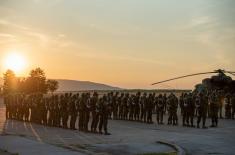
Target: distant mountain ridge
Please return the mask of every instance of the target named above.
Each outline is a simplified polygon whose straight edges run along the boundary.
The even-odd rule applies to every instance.
[[[122,89],[118,87],[114,87],[109,85],[98,83],[87,81],[70,80],[62,79],[54,79],[57,80],[59,83],[59,87],[58,91],[73,91],[90,90],[120,90]]]
[[[59,83],[59,89],[56,91],[75,91],[92,90],[120,90],[122,89],[118,87],[114,87],[109,85],[98,83],[87,81],[70,80],[64,79],[54,79],[57,80]],[[0,85],[3,85],[3,80],[0,76]]]

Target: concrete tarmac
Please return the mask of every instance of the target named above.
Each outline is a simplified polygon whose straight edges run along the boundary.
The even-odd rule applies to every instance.
[[[197,155],[220,154],[232,155],[235,154],[235,120],[219,119],[219,128],[198,129],[196,128],[182,127],[181,122],[181,117],[179,117],[179,126],[157,125],[155,121],[153,124],[146,124],[139,122],[116,120],[109,120],[109,130],[112,135],[108,136],[89,133],[80,132],[77,130],[67,130],[59,128],[47,127],[41,125],[11,120],[5,120],[4,108],[3,104],[0,104],[0,131],[4,137],[10,137],[10,139],[14,136],[18,137],[19,143],[21,139],[37,143],[40,143],[56,147],[83,154],[112,154],[116,155],[127,154],[132,154],[152,152],[172,152],[176,150],[166,145],[155,143],[158,141],[166,141],[177,145],[185,150],[187,154]],[[0,150],[6,144],[0,136]],[[211,125],[209,118],[207,121],[207,126]],[[168,116],[165,114],[164,119],[165,123]],[[155,120],[155,114],[153,118]]]

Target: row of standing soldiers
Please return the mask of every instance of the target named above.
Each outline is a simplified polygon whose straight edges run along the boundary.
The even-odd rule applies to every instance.
[[[83,93],[80,98],[79,94],[70,94],[66,93],[61,95],[53,95],[49,97],[45,97],[41,94],[36,94],[28,96],[22,95],[10,95],[4,98],[4,101],[6,105],[6,119],[14,119],[22,121],[27,121],[48,126],[57,127],[61,127],[67,129],[69,128],[75,130],[77,125],[80,131],[88,132],[89,121],[90,119],[90,115],[92,115],[92,119],[90,131],[96,133],[102,134],[104,130],[104,134],[109,135],[107,128],[110,109],[106,95],[98,99],[98,94],[95,92],[91,98],[89,93]],[[97,130],[98,127],[99,133]]]
[[[178,107],[180,107],[182,116],[182,122],[183,126],[189,126],[194,127],[194,118],[197,117],[197,127],[200,128],[200,122],[202,122],[202,127],[205,128],[206,118],[211,116],[212,123],[212,127],[218,126],[218,114],[220,107],[221,98],[216,91],[209,94],[195,93],[183,93],[178,99],[172,92],[170,95],[162,94],[159,95],[143,93],[143,95],[139,92],[135,94],[123,93],[119,94],[119,92],[113,93],[113,92],[100,96],[95,92],[91,97],[90,93],[74,94],[69,93],[49,96],[44,96],[40,94],[28,95],[10,95],[5,97],[6,109],[6,117],[10,119],[15,119],[23,121],[27,121],[50,126],[76,129],[76,123],[79,130],[87,132],[90,131],[96,133],[98,128],[100,134],[104,131],[105,134],[109,134],[107,130],[108,119],[122,120],[139,121],[147,123],[153,123],[153,113],[157,114],[157,120],[158,124],[163,124],[163,118],[164,114],[168,113],[168,124],[178,125],[178,114],[177,116]],[[225,114],[230,118],[234,118],[235,110],[235,95],[227,95],[225,102]]]
[[[220,118],[224,118],[222,116],[223,105],[225,105],[225,117],[228,119],[234,119],[235,113],[235,94],[230,94],[224,95],[219,91],[214,91],[209,93],[203,94],[202,93],[196,94],[192,93],[186,94],[182,94],[179,99],[180,103],[182,118],[183,126],[189,126],[194,127],[193,120],[195,115],[196,117],[197,115],[197,126],[199,129],[199,125],[202,119],[203,128],[208,128],[205,126],[206,118],[210,117],[211,119],[211,127],[217,127],[218,125],[218,117],[220,114]]]

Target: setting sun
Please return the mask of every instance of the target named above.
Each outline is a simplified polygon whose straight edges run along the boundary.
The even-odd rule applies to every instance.
[[[17,73],[19,73],[26,67],[26,63],[25,59],[21,54],[14,52],[15,53],[10,53],[5,59],[4,66],[6,69],[10,69]]]

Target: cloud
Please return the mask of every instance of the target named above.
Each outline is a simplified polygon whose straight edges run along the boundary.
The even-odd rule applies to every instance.
[[[214,20],[211,16],[200,16],[198,17],[192,18],[191,23],[190,21],[189,27],[206,26],[205,25],[213,24],[215,22],[215,18]]]
[[[27,31],[26,34],[27,35],[31,38],[33,37],[37,39],[38,39],[41,44],[41,45],[45,46],[48,42],[49,44],[50,39],[51,38],[47,35],[43,33],[35,31]]]
[[[7,33],[0,33],[0,39],[1,37],[4,38],[15,38],[15,36],[11,34]]]
[[[200,47],[204,47],[204,49],[208,55],[208,60],[209,60],[218,65],[227,66],[231,65],[233,61],[231,57],[231,55],[235,55],[231,54],[234,49],[235,36],[235,32],[234,25],[225,20],[221,19],[222,18],[215,15],[207,13],[208,14],[204,13],[204,15],[200,14],[202,15],[195,16],[188,20],[188,22],[184,24],[186,25],[178,26],[178,27],[180,31],[184,32],[191,41],[197,44],[201,44]]]
[[[96,54],[98,53],[93,53],[93,51],[88,52],[82,51],[76,51],[78,52],[74,52],[74,55],[78,57],[93,59],[103,60],[114,61],[130,62],[140,64],[147,64],[161,66],[171,66],[174,64],[169,62],[168,62],[160,60],[147,58],[142,58],[132,57],[125,55],[107,55],[107,53],[102,53]]]
[[[28,30],[29,28],[25,26],[19,25],[17,24],[4,19],[0,19],[0,25],[9,27],[23,30]]]
[[[70,40],[67,40],[66,35],[61,33],[60,33],[57,35],[52,34],[45,32],[44,32],[41,30],[37,30],[37,28],[32,28],[32,27],[19,24],[4,19],[0,19],[0,27],[2,27],[2,30],[0,30],[0,43],[3,44],[20,43],[25,42],[23,43],[31,42],[29,43],[34,43],[43,47],[47,47],[51,46],[58,47],[63,47],[74,46],[74,42]]]
[[[26,26],[12,22],[8,20],[0,19],[0,27],[2,27],[2,33],[0,30],[0,37],[1,41],[5,39],[6,38],[10,39],[16,43],[18,43],[22,41],[25,42],[32,41],[36,41],[41,44],[44,44],[48,42],[49,38],[44,34],[33,29],[28,26]],[[5,38],[2,38],[3,37]]]
[[[0,45],[4,45],[9,44],[16,41],[16,36],[9,33],[1,33],[0,31]]]
[[[58,34],[58,37],[61,38],[65,38],[67,36],[64,34]]]

